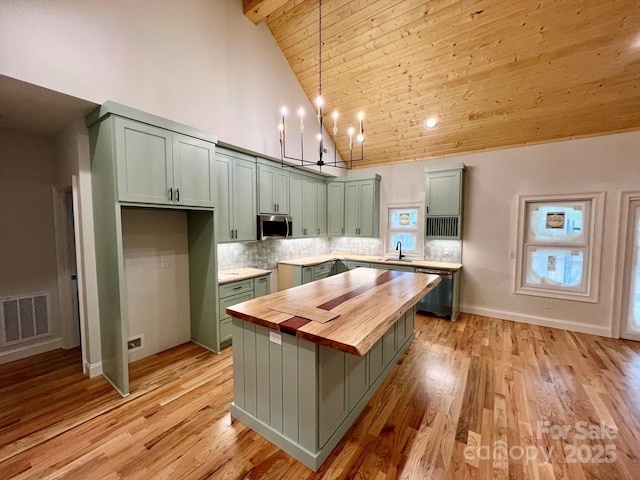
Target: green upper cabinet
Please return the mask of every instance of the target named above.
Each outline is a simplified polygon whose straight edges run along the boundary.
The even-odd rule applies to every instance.
[[[262,163],[258,163],[258,183],[259,191],[258,206],[259,214],[289,214],[289,172],[279,167],[272,165],[266,165]]]
[[[300,238],[304,236],[303,218],[303,177],[291,173],[290,178],[290,206],[289,213],[292,218],[292,238]]]
[[[316,177],[296,174],[290,174],[290,214],[292,218],[293,225],[292,230],[292,236],[298,238],[325,236],[327,228],[327,220],[326,216],[327,206],[327,195],[326,184],[324,180]]]
[[[257,239],[256,188],[256,166],[249,156],[226,150],[219,150],[215,157],[216,200],[218,216],[217,222],[216,235],[218,242],[229,242],[252,241]]]
[[[463,186],[463,178],[464,164],[459,164],[448,165],[425,168],[425,194],[426,236],[430,238],[453,239],[461,239]]]
[[[328,236],[343,236],[345,232],[345,182],[334,181],[327,184],[327,232]]]
[[[377,174],[374,178],[361,180],[347,181],[345,185],[344,197],[345,233],[346,236],[379,237],[380,188],[380,178]]]
[[[318,236],[322,237],[327,236],[327,186],[325,182],[317,182],[317,228]]]
[[[209,207],[214,207],[214,170],[213,161],[215,148],[215,144],[172,131],[116,116],[115,123],[118,199],[124,202],[147,203],[167,205]]]

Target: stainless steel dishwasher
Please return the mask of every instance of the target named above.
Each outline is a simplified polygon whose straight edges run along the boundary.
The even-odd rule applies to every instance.
[[[457,311],[452,316],[453,308],[454,272],[448,270],[444,270],[425,268],[416,268],[415,273],[422,273],[439,275],[442,279],[440,283],[423,297],[416,305],[416,309],[423,312],[446,317],[455,320],[457,316]]]

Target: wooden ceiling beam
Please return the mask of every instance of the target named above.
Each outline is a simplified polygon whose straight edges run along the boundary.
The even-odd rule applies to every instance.
[[[285,5],[290,0],[243,0],[243,8],[245,16],[251,20],[256,25],[266,19],[266,17]]]

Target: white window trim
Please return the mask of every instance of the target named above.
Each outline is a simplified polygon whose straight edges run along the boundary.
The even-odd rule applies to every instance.
[[[417,238],[417,253],[413,254],[403,253],[407,260],[424,260],[424,246],[425,238],[424,225],[423,202],[403,202],[401,203],[385,204],[383,209],[385,218],[385,227],[383,239],[383,256],[390,259],[397,258],[398,254],[393,254],[395,251],[395,246],[390,246],[388,243],[389,231],[389,209],[416,209],[418,212],[418,220],[416,232]]]
[[[594,303],[599,303],[599,284],[602,244],[605,196],[604,191],[594,193],[584,193],[549,195],[531,195],[518,197],[518,224],[516,254],[516,262],[514,280],[514,293],[519,294]],[[549,285],[539,286],[525,285],[523,279],[526,252],[527,212],[528,203],[545,202],[566,202],[576,201],[591,202],[590,218],[584,220],[588,223],[587,250],[585,256],[585,291],[579,292],[564,288],[555,288]],[[553,242],[549,242],[549,246],[553,246]]]

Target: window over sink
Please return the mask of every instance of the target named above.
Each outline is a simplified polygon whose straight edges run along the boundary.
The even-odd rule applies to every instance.
[[[422,237],[422,218],[421,205],[415,204],[389,205],[385,206],[387,224],[384,249],[386,258],[398,258],[400,253],[400,246],[405,260],[418,260],[423,258],[424,243]]]

